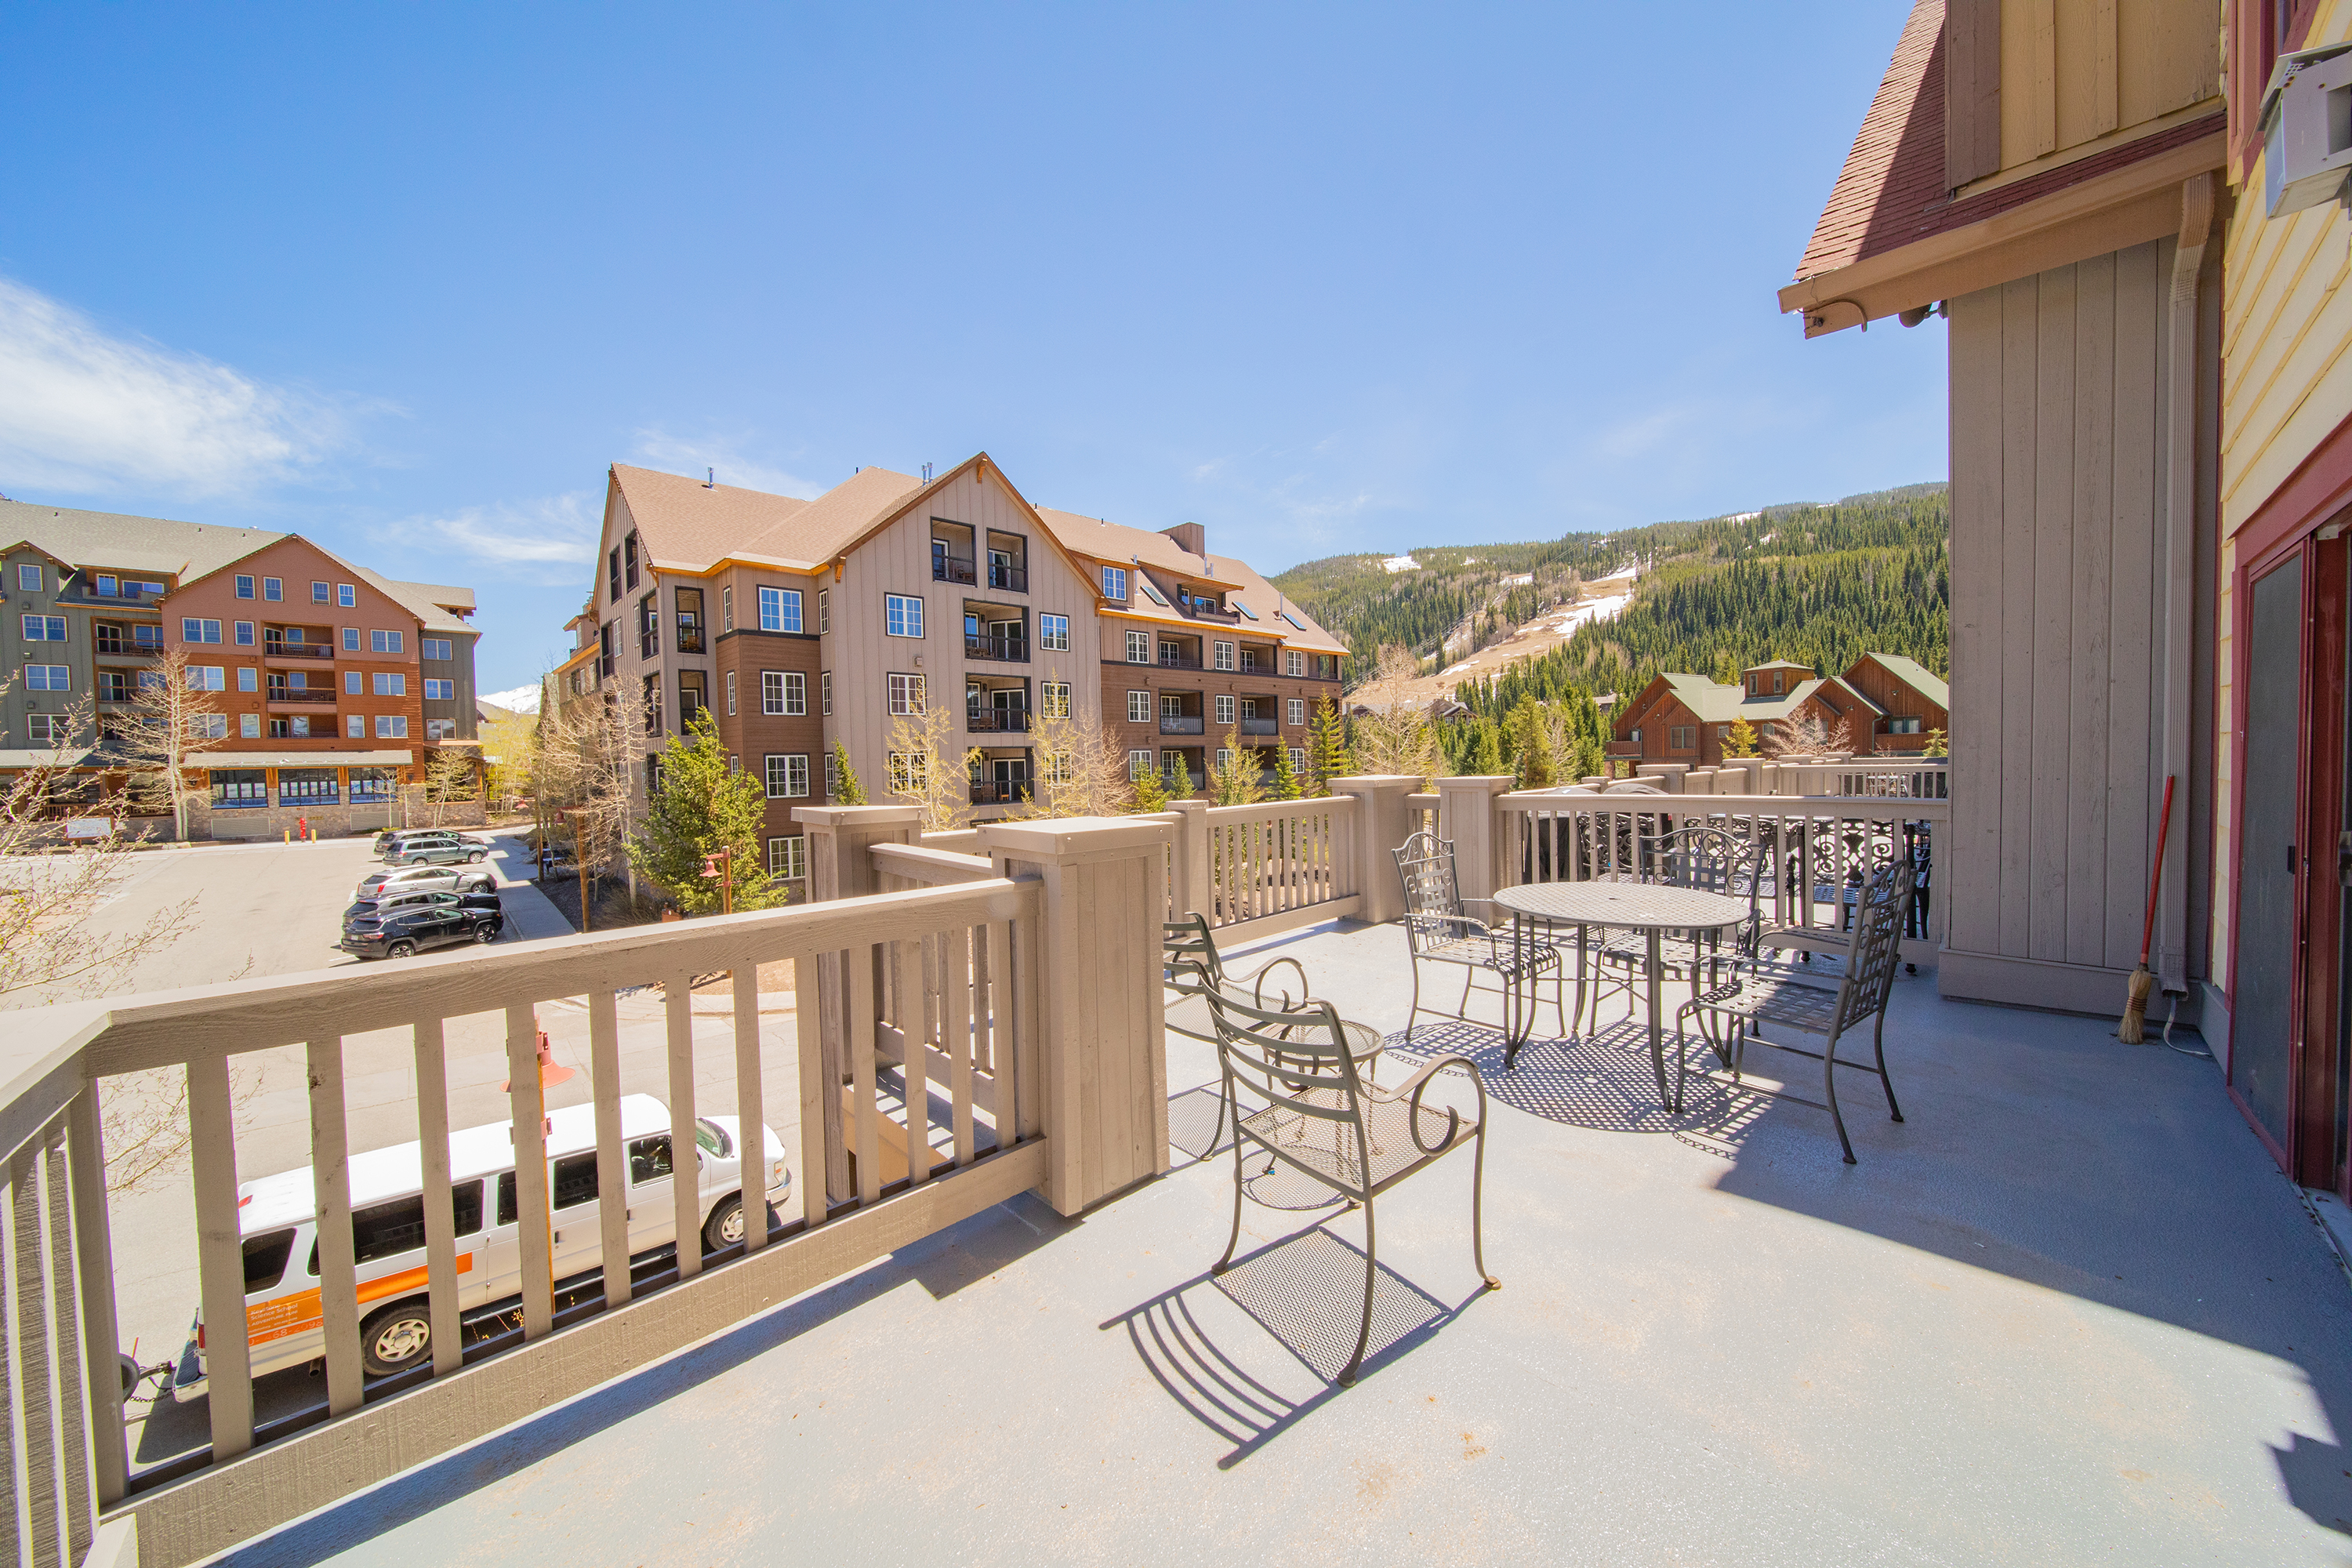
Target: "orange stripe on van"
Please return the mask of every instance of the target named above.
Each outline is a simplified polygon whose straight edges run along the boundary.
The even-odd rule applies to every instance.
[[[248,1342],[257,1344],[320,1327],[323,1320],[320,1289],[313,1289],[247,1306]],[[420,1267],[359,1283],[356,1300],[362,1305],[425,1286],[430,1276],[427,1268]],[[475,1255],[469,1251],[455,1258],[455,1272],[461,1275],[473,1271]]]

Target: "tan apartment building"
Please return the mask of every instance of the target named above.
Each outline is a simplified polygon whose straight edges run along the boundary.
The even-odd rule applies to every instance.
[[[390,824],[401,784],[421,782],[436,749],[464,747],[476,738],[474,595],[467,588],[397,582],[346,562],[299,535],[0,501],[7,613],[19,648],[0,767],[34,765],[49,758],[70,707],[89,700],[101,731],[77,753],[83,772],[103,776],[120,758],[104,731],[128,720],[163,657],[176,650],[187,658],[190,682],[207,695],[215,729],[199,763],[206,784],[190,821],[194,837],[277,837],[301,820],[330,835]]]
[[[1160,534],[1033,507],[984,452],[930,480],[869,467],[813,500],[779,496],[618,464],[610,470],[593,598],[572,625],[575,647],[550,679],[557,708],[625,691],[644,707],[646,763],[637,787],[651,787],[662,748],[695,711],[708,708],[736,766],[758,775],[767,795],[770,874],[790,881],[804,874],[804,842],[791,811],[838,797],[830,752],[838,742],[871,798],[885,799],[919,759],[890,743],[894,727],[947,703],[954,723],[942,752],[980,753],[963,786],[979,820],[1013,810],[1036,783],[1034,727],[1041,714],[1062,710],[1117,735],[1134,769],[1162,769],[1163,746],[1197,781],[1217,714],[1257,748],[1303,743],[1312,697],[1337,694],[1341,647],[1238,560],[1204,556],[1197,527]]]

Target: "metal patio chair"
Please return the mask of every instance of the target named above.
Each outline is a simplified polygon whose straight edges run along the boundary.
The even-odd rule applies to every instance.
[[[1519,942],[1513,932],[1471,916],[1465,906],[1474,903],[1491,908],[1489,900],[1465,900],[1459,897],[1453,843],[1425,830],[1413,834],[1393,852],[1402,883],[1413,992],[1404,1038],[1409,1044],[1414,1019],[1422,1013],[1470,1024],[1465,1009],[1478,973],[1491,973],[1498,978],[1506,1009],[1506,1030],[1509,1029],[1519,982],[1531,985],[1527,1005],[1531,1010],[1537,1003],[1531,987],[1547,970],[1554,974],[1556,1006],[1563,1036],[1567,1033],[1564,993],[1558,983],[1563,967],[1558,952],[1547,942]],[[1421,970],[1424,963],[1453,964],[1465,968],[1465,989],[1454,1015],[1420,1005]]]
[[[1726,939],[1721,932],[1685,933],[1663,946],[1662,980],[1692,983],[1696,995],[1701,978],[1721,978],[1727,962],[1755,959],[1763,929],[1762,899],[1768,859],[1765,845],[1717,827],[1695,825],[1664,834],[1642,845],[1643,880],[1744,899],[1749,907],[1746,921]],[[1623,989],[1631,1000],[1647,965],[1647,944],[1626,932],[1602,929],[1589,956],[1601,973],[1591,983],[1591,1014],[1594,1029],[1603,989]],[[1580,968],[1578,984],[1580,1016],[1584,1012],[1586,982]]]
[[[1222,1275],[1231,1265],[1240,1235],[1248,1144],[1265,1152],[1268,1170],[1282,1163],[1364,1210],[1366,1232],[1363,1314],[1354,1352],[1336,1382],[1352,1385],[1368,1345],[1377,1273],[1374,1200],[1381,1194],[1466,1142],[1475,1142],[1471,1218],[1474,1264],[1487,1289],[1501,1283],[1484,1269],[1482,1226],[1484,1136],[1487,1121],[1486,1089],[1475,1062],[1457,1055],[1429,1062],[1391,1090],[1364,1082],[1338,1016],[1328,1002],[1290,1012],[1265,1010],[1211,991],[1202,993],[1215,1027],[1226,1112],[1236,1125],[1234,1226],[1227,1247],[1211,1272]],[[1442,1068],[1463,1068],[1477,1094],[1476,1119],[1466,1122],[1457,1110],[1423,1104],[1424,1088]],[[1241,1096],[1244,1087],[1264,1107],[1245,1113]]]
[[[1885,1062],[1884,1025],[1906,922],[1915,893],[1916,869],[1907,857],[1882,863],[1868,880],[1859,902],[1844,974],[1834,991],[1782,966],[1756,960],[1742,962],[1727,983],[1702,992],[1677,1011],[1677,1108],[1687,1067],[1687,1019],[1698,1016],[1730,1027],[1727,1041],[1709,1031],[1708,1044],[1735,1087],[1748,1088],[1742,1079],[1745,1047],[1751,1036],[1759,1046],[1823,1062],[1824,1099],[1816,1101],[1785,1089],[1748,1089],[1829,1110],[1839,1136],[1845,1163],[1856,1163],[1837,1100],[1835,1073],[1840,1068],[1874,1074],[1880,1079],[1893,1121],[1904,1121]],[[1873,1024],[1874,1065],[1838,1057],[1839,1040],[1867,1019]],[[1819,1051],[1763,1037],[1759,1030],[1765,1026],[1823,1038]]]
[[[1280,1011],[1308,1000],[1310,988],[1304,968],[1295,957],[1278,956],[1246,974],[1229,974],[1225,970],[1205,915],[1192,911],[1182,920],[1163,922],[1164,984],[1180,997],[1165,1008],[1167,1028],[1191,1038],[1214,1045],[1217,1037],[1203,996],[1211,991],[1259,1006],[1265,1005],[1265,976],[1286,964],[1297,975],[1297,996],[1294,1001],[1286,986],[1281,993]]]

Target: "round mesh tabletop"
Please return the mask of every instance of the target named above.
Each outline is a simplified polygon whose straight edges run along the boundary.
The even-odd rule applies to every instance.
[[[1603,925],[1621,928],[1680,930],[1720,928],[1739,923],[1750,913],[1746,901],[1706,891],[1659,884],[1596,881],[1528,884],[1504,889],[1494,894],[1493,901],[1515,913],[1567,924]]]

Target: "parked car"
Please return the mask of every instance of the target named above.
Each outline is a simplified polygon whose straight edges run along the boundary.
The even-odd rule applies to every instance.
[[[467,908],[460,901],[449,905],[429,904],[401,909],[382,915],[360,917],[349,922],[337,946],[362,958],[404,957],[426,948],[468,942],[486,944],[497,940],[503,928],[503,912],[496,909]]]
[[[479,841],[453,835],[418,837],[403,840],[391,847],[383,858],[386,866],[402,866],[430,863],[481,863],[488,855],[488,846]]]
[[[453,909],[495,912],[503,917],[502,903],[495,889],[458,891],[397,889],[385,892],[380,899],[359,899],[343,910],[343,930],[347,934],[357,929],[374,929],[375,923],[397,911],[415,908]]]
[[[381,858],[396,845],[406,839],[428,837],[453,837],[480,845],[487,849],[492,843],[488,837],[446,828],[412,828],[383,831],[377,837],[373,846],[374,854]]]
[[[370,872],[356,884],[354,899],[375,899],[385,889],[467,891],[494,889],[497,880],[490,871],[462,865],[421,865],[406,867],[389,867]]]
[[[421,1146],[415,1141],[354,1155],[348,1162],[350,1207],[362,1316],[360,1328],[362,1365],[369,1375],[386,1375],[425,1364],[431,1360],[433,1326],[425,1291]],[[244,1330],[250,1343],[250,1371],[255,1377],[318,1361],[325,1354],[320,1280],[309,1268],[318,1240],[313,1173],[308,1166],[240,1184],[238,1214],[247,1289]],[[468,1321],[509,1310],[521,1290],[514,1154],[509,1124],[502,1121],[452,1132],[448,1142],[459,1310]],[[593,1278],[603,1268],[594,1107],[582,1104],[548,1112],[549,1190],[562,1208],[552,1262],[557,1280]],[[629,1173],[627,1192],[610,1195],[627,1207],[627,1245],[633,1258],[669,1247],[676,1241],[670,1117],[662,1101],[643,1094],[620,1100],[621,1129]],[[730,1116],[698,1117],[694,1135],[701,1245],[707,1252],[741,1242],[744,1234],[741,1122]],[[205,1393],[206,1329],[200,1307],[172,1380],[175,1400],[190,1402]],[[792,1189],[782,1143],[774,1131],[762,1125],[762,1157],[752,1165],[771,1206],[783,1202]]]

